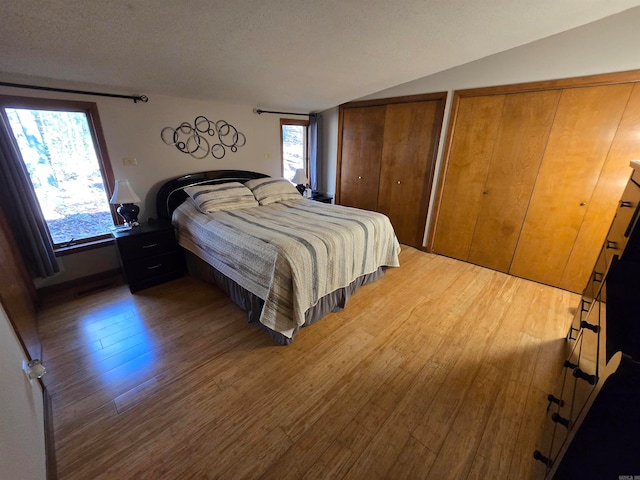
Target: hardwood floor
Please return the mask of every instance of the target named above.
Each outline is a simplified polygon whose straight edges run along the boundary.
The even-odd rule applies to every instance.
[[[39,320],[49,389],[52,395],[59,479],[180,479],[184,478],[327,479],[523,479],[542,474],[531,457],[542,425],[547,393],[552,389],[565,348],[564,337],[579,296],[469,264],[403,247],[400,268],[388,270],[382,279],[357,291],[345,310],[302,330],[288,348],[274,345],[266,333],[245,323],[244,314],[214,287],[188,277],[131,295],[124,284],[80,296],[62,293],[45,299]]]

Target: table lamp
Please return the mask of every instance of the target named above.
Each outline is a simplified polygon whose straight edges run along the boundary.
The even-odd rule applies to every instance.
[[[110,204],[121,204],[117,209],[118,214],[125,220],[125,225],[129,227],[134,227],[139,225],[138,220],[139,207],[134,203],[140,202],[140,198],[136,194],[131,187],[128,180],[117,180],[115,186],[113,195],[110,200]]]
[[[306,174],[304,169],[297,169],[292,180],[300,194],[303,195],[307,187],[309,180]]]

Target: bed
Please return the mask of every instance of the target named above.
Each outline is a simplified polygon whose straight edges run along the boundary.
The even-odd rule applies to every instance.
[[[350,296],[359,288],[380,278],[386,268],[399,266],[398,256],[400,247],[388,218],[379,213],[313,201],[302,197],[291,183],[259,173],[233,170],[222,170],[190,174],[169,180],[160,187],[157,197],[158,217],[170,219],[177,228],[179,243],[186,252],[188,269],[191,274],[213,283],[226,292],[247,314],[247,321],[267,331],[278,344],[289,345],[300,329],[345,306]]]

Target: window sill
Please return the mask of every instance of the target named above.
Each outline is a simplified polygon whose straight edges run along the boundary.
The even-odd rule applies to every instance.
[[[56,257],[64,256],[91,250],[104,247],[113,244],[114,240],[111,236],[83,243],[79,243],[74,245],[62,247],[54,247],[54,252]]]

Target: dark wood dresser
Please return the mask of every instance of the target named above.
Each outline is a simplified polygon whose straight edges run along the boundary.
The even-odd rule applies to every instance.
[[[538,450],[534,451],[534,458],[544,465],[544,477],[548,479],[611,479],[640,477],[640,225],[640,162],[632,161],[633,173],[624,192],[611,227],[581,299],[567,336],[568,355],[563,364],[562,373],[554,392],[549,393],[544,436]]]
[[[161,219],[142,224],[129,230],[111,232],[116,241],[122,265],[131,293],[178,278],[182,277],[184,273],[184,261],[183,254],[178,245],[174,227],[169,221]]]

